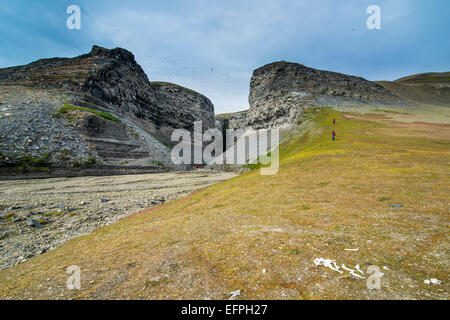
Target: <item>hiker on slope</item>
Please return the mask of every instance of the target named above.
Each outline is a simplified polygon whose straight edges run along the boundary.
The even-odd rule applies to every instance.
[[[332,134],[332,140],[335,141],[336,135],[335,131],[333,129]]]

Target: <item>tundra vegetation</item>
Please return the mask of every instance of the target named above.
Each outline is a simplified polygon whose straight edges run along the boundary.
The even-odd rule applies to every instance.
[[[449,197],[450,125],[424,122],[418,117],[404,121],[394,120],[391,113],[359,113],[339,112],[330,108],[321,108],[287,135],[280,147],[280,169],[277,175],[264,176],[253,170],[231,179],[197,191],[189,196],[144,211],[66,243],[62,246],[14,267],[0,271],[0,298],[81,298],[218,299],[230,298],[227,293],[240,290],[242,299],[448,299],[449,258],[448,235],[449,218],[448,201]],[[313,264],[316,258],[332,259],[351,268],[358,264],[365,273],[370,265],[377,265],[383,272],[380,290],[367,290],[366,281]],[[81,290],[67,290],[66,285],[66,268],[71,265],[81,266]],[[429,284],[423,281],[432,278],[442,280],[441,285]],[[338,140],[331,141],[331,132],[335,128]],[[405,205],[401,207],[388,207],[392,203]]]
[[[85,107],[74,106],[69,104],[65,104],[59,109],[59,113],[62,114],[66,115],[69,111],[81,111],[93,113],[106,119],[115,122],[120,122],[120,120],[112,115],[108,113],[100,111]]]

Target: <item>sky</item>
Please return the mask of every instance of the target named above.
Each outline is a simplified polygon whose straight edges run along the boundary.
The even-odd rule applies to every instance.
[[[29,63],[38,59],[54,57],[71,57],[89,52],[94,44],[108,48],[122,47],[133,53],[151,81],[168,81],[190,88],[207,96],[214,104],[216,113],[232,112],[247,109],[250,79],[254,70],[268,63],[281,60],[300,63],[310,67],[361,76],[369,80],[392,80],[415,73],[450,71],[450,0],[229,0],[225,1],[205,0],[164,1],[110,0],[42,0],[38,1],[20,0],[0,0],[0,68]],[[69,30],[65,22],[69,17],[65,10],[71,5],[79,5],[81,12],[81,30]],[[369,16],[366,9],[371,5],[378,5],[381,11],[381,29],[368,30],[366,23]]]

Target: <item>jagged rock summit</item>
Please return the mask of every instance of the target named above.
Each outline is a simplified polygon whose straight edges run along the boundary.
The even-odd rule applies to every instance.
[[[47,167],[72,166],[85,167],[87,163],[126,169],[128,173],[134,168],[168,169],[172,166],[170,159],[170,137],[173,130],[182,128],[192,130],[194,121],[201,120],[206,128],[214,125],[214,107],[209,99],[192,90],[171,84],[160,85],[152,84],[132,53],[122,48],[109,49],[93,46],[91,52],[72,58],[62,58],[42,59],[26,65],[0,69],[0,115],[1,159],[4,165],[17,166],[21,169],[32,168],[29,163],[30,159]]]

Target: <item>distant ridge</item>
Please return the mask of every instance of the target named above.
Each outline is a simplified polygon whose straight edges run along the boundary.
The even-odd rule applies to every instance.
[[[408,76],[397,79],[395,82],[406,83],[450,83],[450,72],[432,72],[428,73],[422,73]]]

